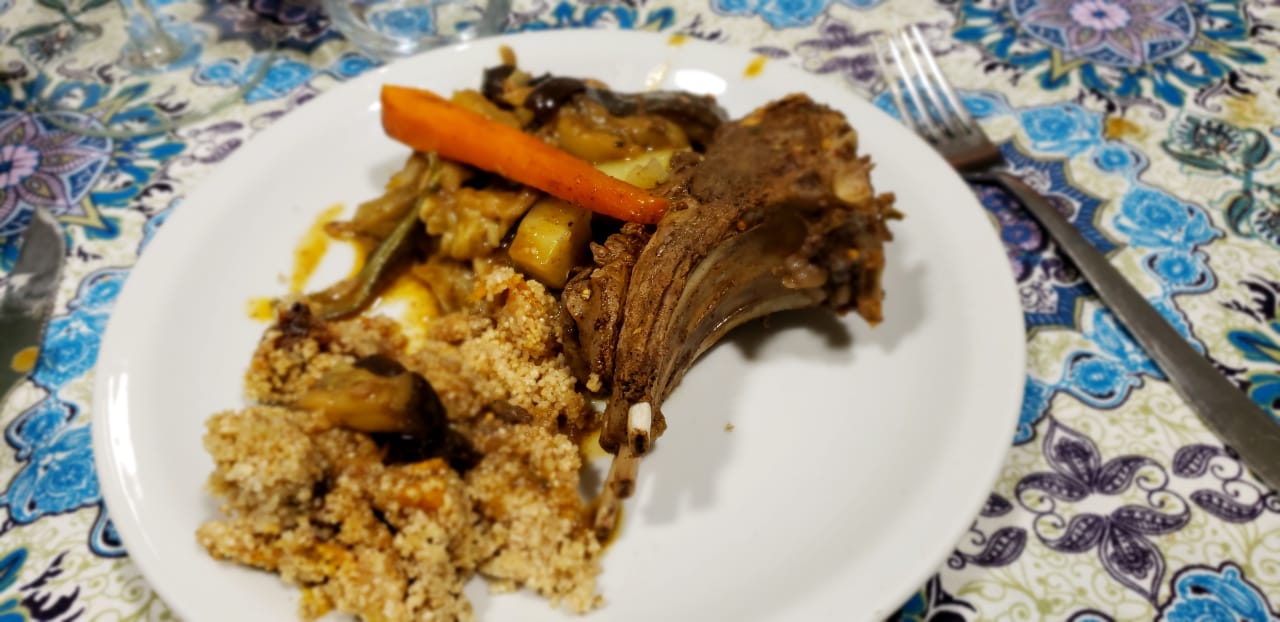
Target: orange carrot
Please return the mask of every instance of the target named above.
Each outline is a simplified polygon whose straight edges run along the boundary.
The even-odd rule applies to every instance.
[[[622,220],[649,224],[656,223],[666,211],[668,204],[666,199],[603,173],[584,161],[517,129],[491,121],[478,114],[454,104],[429,91],[384,84],[381,93],[381,119],[385,132],[392,138],[418,151],[438,153],[441,157],[471,165],[538,189],[581,207]]]

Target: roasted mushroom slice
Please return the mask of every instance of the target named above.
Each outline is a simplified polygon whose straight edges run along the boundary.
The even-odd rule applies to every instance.
[[[332,425],[367,434],[384,449],[384,461],[390,464],[422,461],[437,457],[444,458],[454,470],[465,474],[480,458],[465,437],[450,427],[445,409],[434,389],[426,379],[402,366],[399,362],[379,354],[358,359],[352,366],[333,369],[321,377],[295,401],[294,407],[322,413]]]
[[[871,160],[857,154],[857,135],[842,115],[801,95],[792,95],[755,111],[740,121],[721,125],[703,158],[690,154],[673,163],[672,178],[663,189],[673,205],[635,261],[622,304],[622,324],[619,330],[591,336],[617,339],[615,344],[583,344],[588,350],[613,347],[612,384],[600,443],[615,456],[596,517],[596,528],[603,533],[612,530],[621,499],[632,494],[638,462],[667,427],[660,406],[698,356],[734,328],[754,318],[789,309],[824,306],[840,312],[855,310],[873,325],[881,319],[883,244],[891,238],[886,221],[899,217],[891,195],[875,195],[870,180]]]

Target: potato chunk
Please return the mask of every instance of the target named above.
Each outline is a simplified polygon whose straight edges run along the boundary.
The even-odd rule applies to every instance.
[[[669,176],[669,168],[671,159],[674,154],[682,150],[674,150],[667,149],[646,152],[632,158],[599,163],[594,167],[610,176],[642,188],[650,189],[665,181]]]
[[[574,265],[583,259],[591,237],[590,212],[555,198],[545,197],[532,207],[518,226],[516,234],[508,251],[511,258],[518,268],[549,287],[558,289],[564,286]]]

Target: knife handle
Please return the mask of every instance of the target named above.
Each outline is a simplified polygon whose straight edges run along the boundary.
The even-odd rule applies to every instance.
[[[1014,195],[1045,228],[1127,330],[1158,365],[1175,389],[1211,431],[1240,454],[1244,463],[1272,489],[1280,488],[1280,424],[1222,375],[1206,357],[1194,349],[1090,242],[1042,196],[1017,177],[1003,170],[987,174],[969,175],[969,179],[996,183]]]

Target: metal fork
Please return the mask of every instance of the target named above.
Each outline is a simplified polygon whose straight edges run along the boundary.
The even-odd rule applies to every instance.
[[[997,184],[1015,196],[1044,227],[1129,332],[1159,366],[1173,386],[1211,431],[1240,454],[1244,463],[1272,489],[1280,488],[1280,426],[1188,343],[1077,229],[1032,188],[1004,169],[1005,161],[999,148],[992,143],[961,102],[939,68],[920,30],[913,26],[897,34],[874,41],[881,72],[901,116],[914,131],[930,142],[965,179]]]

